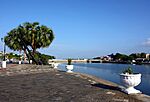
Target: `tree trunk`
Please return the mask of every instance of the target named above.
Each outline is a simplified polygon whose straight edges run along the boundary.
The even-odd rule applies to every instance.
[[[29,55],[29,58],[31,57],[31,58],[33,61],[34,62],[38,65],[38,63],[35,59],[31,53],[29,49],[25,43],[22,39],[22,38],[19,39],[21,40],[23,47],[24,45],[24,50],[25,48],[28,52],[30,56]],[[30,62],[30,58],[29,60],[29,64]],[[28,54],[26,55],[28,56]]]
[[[22,48],[24,51],[24,52],[26,55],[29,61],[29,65],[30,63],[30,57],[27,53],[25,48],[22,46]]]
[[[26,50],[24,48],[24,62],[26,62],[26,58],[27,54]]]
[[[31,52],[24,42],[23,41],[25,49],[27,49],[28,52],[30,56],[34,63],[35,62],[38,66],[38,63],[35,59],[31,53]]]

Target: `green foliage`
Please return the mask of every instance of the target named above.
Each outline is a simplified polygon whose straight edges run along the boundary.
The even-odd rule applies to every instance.
[[[3,56],[0,56],[1,61],[3,58]]]
[[[7,59],[13,59],[11,58],[18,59],[20,60],[21,55],[17,55],[17,54],[10,53],[10,54],[5,55],[9,58]]]
[[[116,53],[116,55],[114,55],[114,59],[116,60],[127,61],[129,60],[129,57],[128,56],[124,54]]]
[[[69,58],[68,61],[68,65],[71,65],[72,59]]]
[[[48,55],[39,53],[40,52],[35,52],[34,57],[38,62],[40,64],[47,65],[48,64],[48,60],[51,59],[55,59],[55,57],[53,56]]]
[[[142,58],[146,58],[146,53],[141,53],[140,56]]]
[[[131,61],[136,59],[137,58],[145,58],[146,57],[146,53],[133,53],[129,55],[129,56],[124,54],[116,53],[115,55],[111,54],[111,56],[114,60],[119,61],[130,61],[131,63]]]
[[[123,71],[124,74],[128,73],[129,74],[133,74],[132,68],[131,67],[127,67],[129,68]]]
[[[133,53],[128,56],[132,57],[133,59],[140,58],[145,58],[146,57],[146,53]]]
[[[14,57],[13,53],[11,53],[7,55],[8,59],[12,59]]]
[[[32,49],[32,50],[34,54],[37,48],[41,48],[48,47],[52,42],[54,38],[54,35],[52,30],[46,26],[42,25],[40,26],[38,22],[32,22],[34,23],[26,22],[21,26],[26,29],[26,36],[25,34],[26,38],[26,43],[28,43],[28,44]]]
[[[128,56],[134,59],[138,58],[137,57],[137,55],[133,53]]]

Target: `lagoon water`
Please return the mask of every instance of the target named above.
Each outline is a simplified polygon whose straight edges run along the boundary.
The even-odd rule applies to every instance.
[[[130,66],[131,68],[132,66],[133,72],[137,73],[141,73],[142,75],[142,82],[136,87],[135,88],[140,90],[141,91],[145,94],[150,95],[150,65],[138,65],[122,64],[118,64],[102,63],[74,63],[76,64],[72,64],[74,65],[74,70],[72,71],[77,72],[84,73],[88,74],[108,80],[112,82],[114,82],[118,84],[122,84],[120,82],[120,78],[119,74],[124,70]],[[60,70],[66,71],[65,65],[67,64],[61,64],[59,67]]]

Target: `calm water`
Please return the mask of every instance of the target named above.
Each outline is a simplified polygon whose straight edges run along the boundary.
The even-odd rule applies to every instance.
[[[120,82],[120,78],[119,74],[125,69],[129,67],[127,66],[131,66],[134,72],[141,73],[142,75],[142,82],[135,88],[138,89],[144,93],[145,94],[150,95],[150,65],[135,65],[121,64],[117,64],[101,63],[90,64],[84,63],[86,64],[82,63],[78,64],[80,63],[77,64],[74,64],[74,70],[72,71],[77,72],[79,72],[88,74],[108,80],[114,82],[118,84],[122,84]],[[66,71],[65,66],[65,64],[61,64],[59,67],[59,69]]]

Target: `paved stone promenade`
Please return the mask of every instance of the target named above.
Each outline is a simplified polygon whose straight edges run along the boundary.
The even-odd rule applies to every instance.
[[[9,65],[7,69],[1,69],[0,72],[0,102],[141,102],[133,97],[133,96],[128,95],[121,92],[115,87],[104,83],[99,83],[92,79],[83,75],[77,74],[71,74],[64,72],[58,71],[54,69],[49,66],[45,66],[27,65]]]

